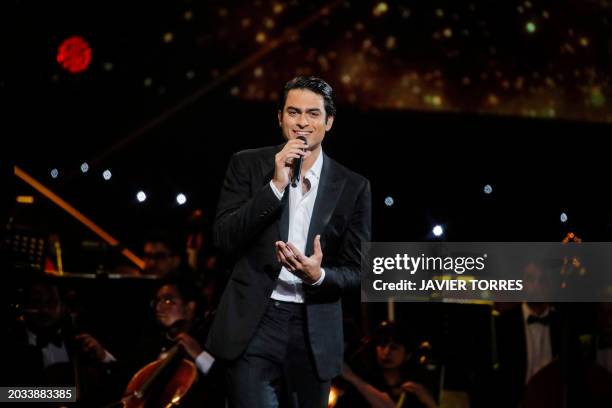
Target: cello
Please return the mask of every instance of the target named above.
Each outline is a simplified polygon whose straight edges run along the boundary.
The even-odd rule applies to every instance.
[[[141,368],[132,378],[128,384],[123,399],[107,407],[139,408],[170,407],[179,406],[183,401],[185,396],[197,379],[197,369],[194,363],[183,356],[181,346],[177,343],[166,352],[164,357],[150,363]],[[169,332],[170,336],[174,338],[181,332],[185,332],[189,324],[187,320],[181,320],[173,325]]]

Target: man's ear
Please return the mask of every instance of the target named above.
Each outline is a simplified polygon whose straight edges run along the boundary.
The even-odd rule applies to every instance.
[[[186,306],[187,308],[188,313],[189,313],[191,318],[194,318],[197,306],[197,305],[195,301],[189,301]]]
[[[334,116],[328,116],[326,120],[326,131],[329,131],[332,127],[334,120]]]
[[[277,116],[279,127],[282,127],[282,112],[283,111],[279,110],[278,109]]]

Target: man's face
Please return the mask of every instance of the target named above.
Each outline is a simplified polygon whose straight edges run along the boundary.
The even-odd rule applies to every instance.
[[[534,299],[546,297],[552,285],[544,271],[540,266],[535,263],[528,263],[523,270],[523,278],[524,290]]]
[[[155,302],[156,319],[163,327],[168,328],[178,321],[183,320],[192,320],[195,305],[191,302],[186,302],[182,299],[175,285],[163,285],[158,291],[156,295]]]
[[[326,132],[330,130],[332,126],[334,118],[330,116],[326,117],[323,96],[306,89],[293,89],[288,92],[283,110],[278,112],[278,118],[284,137],[288,140],[295,139],[299,136],[304,136],[308,142],[309,150],[314,150],[318,148],[323,140]]]
[[[36,283],[30,290],[28,299],[26,302],[26,307],[33,312],[26,315],[28,324],[32,326],[31,328],[35,330],[42,330],[51,328],[58,325],[62,316],[62,307],[59,293],[56,287],[45,283]]]
[[[386,344],[380,344],[376,346],[377,361],[381,368],[386,369],[394,369],[398,368],[405,362],[407,355],[406,350],[404,345],[393,342],[390,342]]]
[[[147,242],[144,247],[144,263],[145,261],[144,273],[148,275],[154,275],[162,277],[179,267],[180,257],[172,253],[168,246],[163,243],[157,242]]]

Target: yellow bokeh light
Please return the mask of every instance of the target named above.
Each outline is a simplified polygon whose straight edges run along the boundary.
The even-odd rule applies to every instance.
[[[265,42],[266,40],[266,34],[262,32],[258,32],[255,38],[255,40],[256,42],[261,44]]]
[[[163,41],[166,43],[170,43],[174,40],[174,36],[172,32],[166,32],[163,36]]]
[[[388,7],[387,3],[383,2],[379,2],[374,8],[373,10],[373,14],[375,17],[379,17],[383,15],[388,12],[389,7]]]
[[[284,5],[281,3],[275,3],[273,7],[273,12],[276,14],[281,14],[284,9]]]

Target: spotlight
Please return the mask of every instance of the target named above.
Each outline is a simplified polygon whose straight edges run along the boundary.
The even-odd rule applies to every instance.
[[[147,195],[146,194],[144,191],[140,190],[137,194],[136,197],[138,201],[142,203],[143,202],[147,199]]]
[[[432,230],[433,235],[437,237],[439,237],[443,235],[444,234],[444,230],[442,226],[440,225],[435,225]]]
[[[560,219],[562,223],[566,223],[568,219],[568,217],[566,213],[565,212],[561,213],[560,218]]]
[[[59,172],[57,168],[53,168],[50,172],[51,177],[54,179],[55,179],[59,176]]]
[[[483,190],[485,194],[491,194],[493,190],[492,186],[490,184],[486,184],[488,185],[485,185]]]
[[[384,202],[387,207],[390,207],[394,205],[394,199],[390,196],[389,196],[385,198]]]
[[[107,169],[103,172],[103,174],[102,175],[104,179],[105,180],[107,181],[111,179],[112,175],[111,171]]]
[[[87,162],[83,162],[80,167],[80,168],[82,172],[83,173],[87,173],[89,170],[89,166]]]
[[[186,194],[180,193],[176,196],[176,200],[179,205],[182,205],[186,203],[187,199],[185,195]]]

